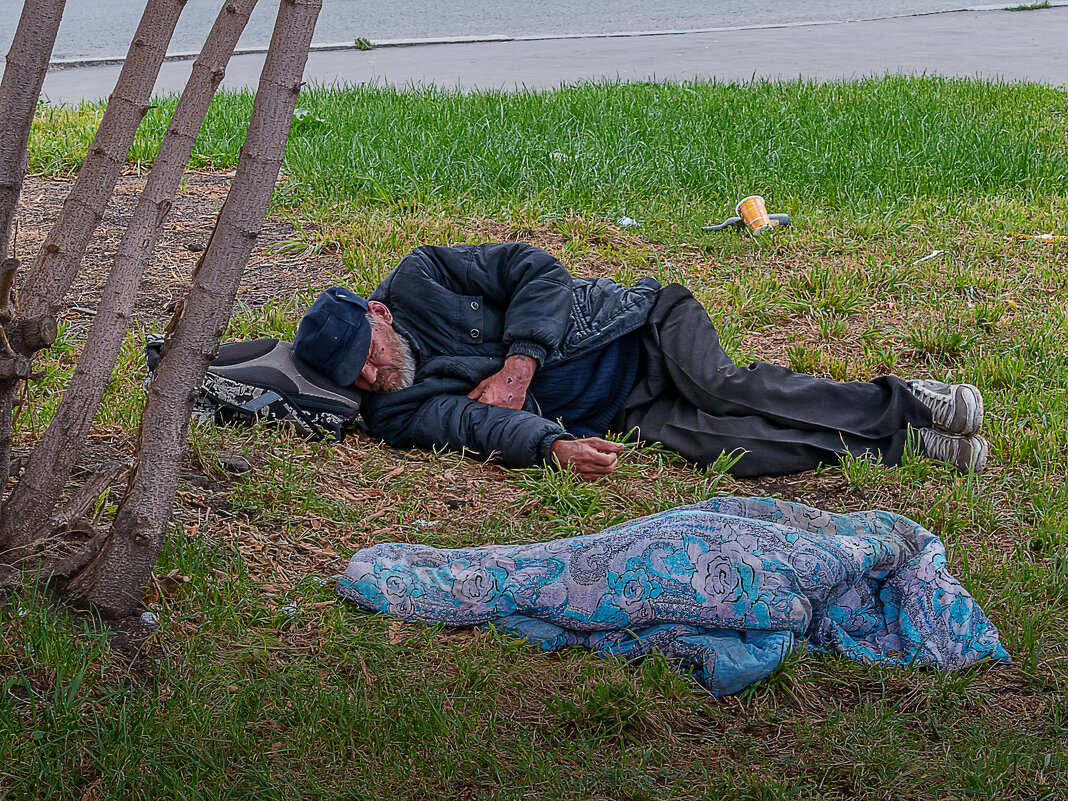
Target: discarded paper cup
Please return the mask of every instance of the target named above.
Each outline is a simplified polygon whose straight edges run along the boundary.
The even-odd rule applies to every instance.
[[[759,235],[774,228],[774,224],[769,215],[762,197],[753,195],[745,198],[737,204],[737,210],[743,221],[753,235]]]

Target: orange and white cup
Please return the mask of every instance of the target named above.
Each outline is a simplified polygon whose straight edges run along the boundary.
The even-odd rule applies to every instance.
[[[759,235],[768,231],[775,227],[766,208],[764,200],[761,196],[753,195],[745,198],[737,204],[737,210],[743,221],[753,235]]]

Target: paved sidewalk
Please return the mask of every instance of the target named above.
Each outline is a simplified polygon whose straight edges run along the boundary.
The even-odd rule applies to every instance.
[[[547,88],[567,83],[605,79],[636,81],[702,78],[739,82],[756,77],[782,78],[849,79],[889,73],[934,74],[1039,82],[1063,87],[1068,84],[1068,6],[1026,12],[986,11],[953,12],[870,21],[696,33],[465,43],[312,52],[305,75],[306,81],[322,83],[434,84],[445,87],[513,89],[518,87]],[[116,79],[119,65],[55,69],[45,79],[44,94],[53,102],[74,102],[106,96]],[[223,85],[232,88],[255,86],[264,55],[235,55]],[[166,62],[156,86],[158,92],[178,92],[184,87],[192,62]]]

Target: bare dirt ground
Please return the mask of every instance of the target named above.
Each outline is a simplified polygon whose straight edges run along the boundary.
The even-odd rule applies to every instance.
[[[163,323],[171,316],[168,307],[185,294],[199,254],[206,245],[217,214],[226,197],[233,173],[187,173],[142,282],[137,299],[135,319],[138,323]],[[338,257],[326,256],[297,264],[284,256],[271,252],[271,246],[293,239],[298,233],[292,226],[268,217],[264,222],[259,241],[248,264],[237,301],[255,309],[273,299],[292,296],[296,290],[328,282],[341,265]],[[75,333],[85,327],[94,312],[115,254],[144,184],[144,178],[132,172],[121,177],[104,217],[89,244],[79,278],[69,294],[67,318]],[[32,258],[37,252],[74,182],[31,176],[25,180],[18,216],[17,255],[25,261]]]

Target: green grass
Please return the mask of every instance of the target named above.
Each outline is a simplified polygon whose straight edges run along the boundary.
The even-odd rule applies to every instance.
[[[1050,0],[1042,0],[1044,1],[1031,4],[1024,4],[1006,8],[1006,11],[1014,12],[1038,10],[1051,8]]]
[[[649,220],[656,229],[693,226],[727,214],[740,196],[760,190],[773,210],[787,210],[811,225],[837,224],[841,212],[882,235],[910,225],[915,204],[940,204],[953,213],[981,200],[1024,201],[1062,197],[1068,173],[1063,120],[1068,110],[1068,98],[1062,90],[1026,84],[993,85],[953,79],[892,77],[851,83],[765,82],[750,84],[598,84],[547,91],[461,93],[439,89],[404,90],[391,87],[319,88],[304,93],[285,168],[290,180],[277,199],[284,204],[374,204],[495,213],[520,206],[540,216],[577,210]],[[47,106],[42,112],[31,158],[31,171],[71,169],[85,153],[98,112],[86,106],[66,116]],[[252,102],[249,93],[225,93],[216,100],[196,145],[193,165],[230,170],[235,165]],[[150,163],[175,102],[164,98],[146,115],[130,161]]]
[[[855,458],[785,481],[735,482],[717,466],[697,470],[661,448],[627,448],[618,474],[594,485],[541,469],[508,472],[451,454],[397,453],[362,436],[335,447],[304,444],[273,428],[193,428],[169,544],[143,600],[161,619],[152,635],[135,625],[116,634],[25,589],[0,601],[0,798],[560,798],[921,799],[1068,798],[1068,250],[1062,242],[1018,240],[1013,234],[1064,233],[1068,210],[1068,93],[1034,85],[885,77],[852,84],[779,83],[586,86],[512,94],[364,88],[305,92],[274,208],[297,232],[271,248],[292,270],[326,261],[365,292],[411,247],[423,243],[525,238],[549,248],[578,273],[684,281],[708,308],[730,353],[739,361],[759,358],[839,379],[866,379],[886,372],[973,381],[985,392],[992,467],[981,476],[961,477],[912,455],[896,470]],[[406,541],[446,547],[541,540],[595,531],[616,522],[723,492],[778,495],[835,510],[886,508],[917,520],[945,539],[950,567],[996,622],[1015,664],[950,673],[872,668],[799,651],[741,696],[716,701],[659,657],[629,666],[576,650],[550,656],[491,631],[459,632],[394,622],[334,601],[332,580],[352,551],[378,541]],[[137,335],[123,349],[86,461],[132,447],[143,375]],[[100,110],[47,106],[39,113],[30,170],[63,174],[82,159]],[[18,419],[18,441],[24,448],[47,425],[81,342],[67,327]],[[233,168],[251,102],[243,94],[218,99],[195,149],[198,167]],[[699,226],[728,216],[737,199],[756,190],[796,225],[758,242],[741,233],[703,234]],[[230,337],[291,336],[310,291],[236,312]],[[130,160],[147,166],[173,100],[164,99],[147,117]],[[247,456],[249,473],[228,473],[223,451]],[[117,488],[98,505],[105,521],[117,502]],[[626,213],[644,224],[623,230],[616,221]]]

